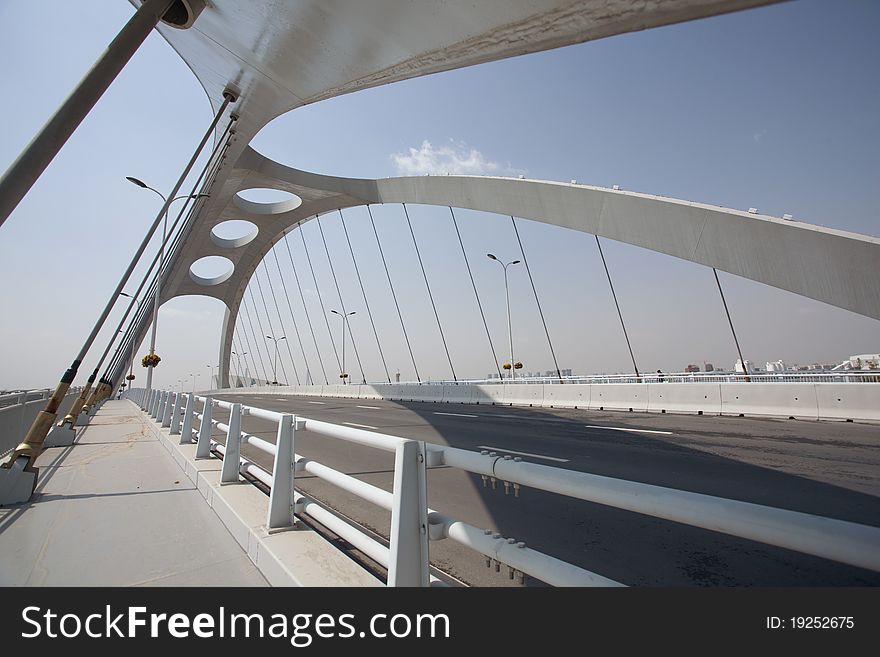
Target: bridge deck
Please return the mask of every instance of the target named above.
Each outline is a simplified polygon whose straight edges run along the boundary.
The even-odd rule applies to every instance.
[[[48,449],[39,457],[40,477],[36,493],[28,503],[0,509],[0,586],[267,586],[266,580],[146,424],[147,420],[128,401],[108,401],[79,435],[74,447]]]

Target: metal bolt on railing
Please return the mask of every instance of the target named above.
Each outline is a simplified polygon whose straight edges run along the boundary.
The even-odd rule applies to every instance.
[[[491,487],[493,491],[497,489],[497,481],[495,477],[490,477]]]
[[[487,488],[488,486],[488,476],[486,475],[481,475],[482,483],[484,488]]]
[[[514,490],[514,495],[515,499],[520,497],[521,486],[518,482],[513,484]]]
[[[505,496],[509,495],[511,485],[509,481],[503,481]]]

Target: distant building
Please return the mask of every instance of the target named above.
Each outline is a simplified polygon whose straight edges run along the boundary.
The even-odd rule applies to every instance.
[[[788,369],[786,365],[782,360],[771,362],[766,362],[765,368],[768,373],[775,372],[783,372]]]
[[[702,371],[699,365],[688,364],[685,368],[684,371],[688,373],[693,373]]]
[[[704,371],[707,372],[713,372],[715,368],[713,364],[711,363],[704,363]]]
[[[734,368],[734,372],[739,373],[749,373],[755,370],[750,360],[746,359],[745,362],[745,367],[743,366],[743,362],[739,359],[736,360]]]

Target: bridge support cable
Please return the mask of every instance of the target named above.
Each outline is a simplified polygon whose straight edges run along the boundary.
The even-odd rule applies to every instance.
[[[342,373],[341,363],[329,323],[326,310],[317,280],[311,259],[305,239],[302,225],[298,231],[300,233],[307,260],[315,285],[316,292],[318,297],[327,330],[337,363],[340,372]],[[314,216],[317,220],[317,215]]]
[[[272,251],[277,267],[282,288],[293,324],[298,342],[306,369],[306,385],[313,385],[313,381],[311,373],[311,369],[306,355],[296,319],[293,311],[286,285],[277,254],[276,248],[273,247]]]
[[[257,334],[254,328],[247,305],[247,296],[245,295],[242,299],[242,308],[251,331],[251,335],[254,340],[253,348],[256,353],[262,371],[264,375],[264,379],[268,384],[268,377],[266,368],[262,356],[262,352],[259,346],[266,340],[261,341],[257,338]],[[253,300],[251,293],[251,303],[254,303]],[[249,351],[251,347],[249,342]],[[253,308],[256,308],[255,303]]]
[[[230,341],[231,342],[230,365],[230,372],[234,378],[230,381],[241,383],[240,367],[237,361],[237,357],[240,352],[235,339],[235,332],[233,329],[233,334]],[[240,385],[231,385],[230,387],[234,388],[241,387]]]
[[[743,357],[741,349],[735,331],[731,316],[716,269],[713,267],[712,269],[721,298],[728,321],[743,370],[747,382],[751,381],[746,363]]]
[[[289,356],[294,372],[297,383],[297,385],[301,385],[301,381],[295,363],[290,344],[291,341],[287,339],[286,330],[277,299],[269,270],[264,258],[262,262],[265,274],[276,311],[281,331],[285,338],[285,342]],[[267,252],[266,257],[269,257]],[[274,246],[272,250],[274,251]]]
[[[192,187],[188,196],[195,201],[191,206],[188,199],[184,204],[166,234],[165,248],[160,248],[147,268],[135,293],[130,295],[131,301],[125,314],[128,314],[146,284],[150,279],[150,272],[159,264],[144,300],[150,299],[155,292],[157,280],[162,268],[161,258],[163,251],[169,254],[164,263],[166,268],[172,263],[183,235],[204,205],[204,197],[197,197],[197,189],[207,189],[213,181],[223,155],[229,146],[228,138],[233,131],[232,129],[237,117],[232,117]],[[133,341],[137,339],[137,328],[141,320],[141,314],[150,304],[141,303],[126,332],[124,340],[130,349],[130,358],[133,364],[135,356]],[[116,381],[127,366],[124,362],[121,368],[116,354],[104,374],[111,381]],[[186,219],[181,222],[186,213]],[[124,353],[128,353],[128,349]]]
[[[280,364],[283,377],[288,385],[290,381],[283,363],[283,358],[280,357],[277,342],[282,338],[275,334],[274,328],[265,298],[259,276],[259,267],[254,268],[254,275],[267,319],[273,339],[276,341],[275,346],[275,362]],[[299,377],[294,363],[291,361],[295,374],[298,386],[300,384]],[[277,382],[277,372],[273,370],[273,382]],[[283,325],[279,326],[286,343],[286,336],[283,335]],[[271,353],[269,362],[273,362]],[[277,301],[274,302],[277,310]],[[264,340],[268,337],[264,334]],[[279,322],[280,320],[280,312],[279,314]],[[264,258],[263,263],[265,268]]]
[[[348,320],[348,315],[346,311],[344,301],[342,297],[332,258],[331,258],[322,225],[320,221],[320,217],[316,215],[316,221],[318,226],[332,276],[342,310],[343,323],[349,323],[349,331],[359,369],[362,375],[362,382],[366,384],[365,376],[356,342]],[[345,347],[343,343],[342,351],[344,356]],[[343,342],[344,340],[344,330],[343,332]],[[344,378],[342,382],[346,382]]]
[[[348,232],[345,223],[344,217],[341,209],[338,209],[340,219],[345,236],[348,245],[359,284],[376,341],[378,351],[381,359],[388,383],[391,383],[390,376],[382,349],[373,317],[362,280]]]
[[[235,344],[235,335],[233,335],[233,350],[236,351],[236,369],[241,387],[249,386],[253,383],[249,380],[253,377],[249,376],[253,370],[253,367],[249,367],[247,357],[251,355],[250,351],[245,351],[245,344],[241,336],[238,336],[238,345]],[[249,383],[245,384],[244,382],[247,377]],[[242,365],[242,357],[244,357],[244,365]]]
[[[514,217],[510,216],[515,234],[523,257],[523,262],[525,266],[535,298],[536,303],[548,343],[548,344],[557,374],[561,384],[563,380],[544,315],[541,307],[538,295],[527,259]],[[511,367],[516,366],[512,362]]]
[[[70,95],[10,167],[0,180],[0,226],[4,223],[104,93],[155,27],[172,4],[172,0],[145,0]]]
[[[253,385],[255,379],[258,373],[253,350],[250,345],[250,341],[247,335],[247,331],[243,320],[241,323],[241,333],[239,337],[239,344],[242,350],[243,355],[250,357],[250,366],[248,366],[248,359],[245,357],[245,369],[250,373],[249,377],[250,381],[249,385]],[[248,348],[246,352],[243,351],[245,347]]]
[[[457,382],[457,379],[451,359],[445,337],[430,287],[419,248],[414,233],[406,205],[404,202],[402,205],[406,219],[412,238],[429,297],[435,317],[443,346],[453,376],[453,380]]]
[[[371,223],[375,236],[392,296],[399,319],[416,377],[417,381],[421,382],[417,367],[400,308],[394,289],[392,281],[384,254],[369,203],[367,208]]]
[[[316,336],[305,299],[299,276],[292,256],[292,252],[287,237],[287,232],[283,237],[291,266],[300,296],[309,329],[312,337],[316,355],[318,359],[321,370],[325,380],[325,384],[329,385],[329,383],[320,350],[317,343]]]
[[[606,275],[615,305],[622,329],[632,362],[637,380],[641,380],[640,375],[625,325],[608,267],[600,241],[599,236],[595,235],[596,242]]]
[[[496,352],[493,345],[485,316],[472,272],[454,212],[451,206],[448,206],[450,211],[454,228],[460,244],[463,256],[473,289],[481,317],[483,323],[495,366],[500,378],[498,379],[503,380],[503,378]]]
[[[43,410],[38,413],[21,443],[14,450],[6,463],[0,465],[0,476],[9,476],[18,479],[27,478],[32,485],[30,493],[18,501],[24,501],[29,498],[36,486],[38,473],[33,463],[43,450],[43,444],[48,433],[55,423],[57,412],[85,357],[116,303],[124,287],[177,194],[230,103],[236,100],[235,94],[227,90],[223,93],[224,99],[208,128],[155,218],[79,352],[63,375]],[[2,196],[12,202],[7,215],[33,183],[19,178],[9,181],[8,194],[4,192]],[[25,168],[34,174],[34,164],[24,164]],[[30,153],[36,145],[35,140],[25,153]],[[48,133],[45,129],[38,139],[42,139]],[[12,168],[18,170],[21,161]],[[3,180],[10,180],[8,174]],[[12,466],[18,461],[14,471]],[[17,190],[21,193],[16,199]]]

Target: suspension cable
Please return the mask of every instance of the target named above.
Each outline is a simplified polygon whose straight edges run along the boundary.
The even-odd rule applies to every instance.
[[[437,323],[438,328],[450,368],[453,376],[453,380],[457,382],[457,379],[451,359],[439,317],[430,287],[419,249],[405,203],[402,204],[406,219],[412,238],[426,286],[428,294]]]
[[[254,381],[253,380],[258,373],[253,349],[251,347],[244,321],[242,321],[242,326],[241,337],[239,337],[239,344],[247,346],[247,351],[245,355],[250,356],[251,364],[249,369],[247,365],[247,359],[245,359],[245,366],[249,371],[251,373],[249,385],[253,385]],[[242,297],[242,303],[239,310],[244,310],[244,300]],[[244,339],[244,343],[242,343],[242,336]],[[242,317],[240,313],[238,317]]]
[[[398,301],[396,296],[384,253],[378,234],[369,204],[368,203],[367,208],[382,260],[388,282],[401,325],[407,346],[418,382],[421,382],[411,346],[406,329]]]
[[[354,336],[348,318],[336,275],[332,259],[330,256],[328,247],[320,219],[316,214],[316,219],[330,268],[332,276],[339,300],[342,309],[343,321],[348,323],[350,336],[355,353],[357,362],[362,375],[362,382],[366,383],[364,372]]]
[[[252,292],[252,301],[257,320],[258,325],[261,331],[261,337],[264,341],[267,352],[267,359],[269,363],[273,362],[272,354],[268,346],[268,342],[265,342],[267,335],[264,330],[256,303]],[[274,334],[274,329],[271,322],[268,309],[256,269],[255,267],[254,275],[264,308],[267,317],[267,321],[270,327],[270,332]],[[281,363],[281,367],[284,379],[287,380],[287,376],[283,364],[283,360],[279,358]],[[277,381],[277,372],[273,369],[273,381]]]
[[[292,255],[289,243],[287,239],[287,232],[283,237],[288,254],[292,269],[308,324],[315,348],[317,357],[323,374],[325,379],[325,384],[329,384],[318,344],[316,339],[316,335],[311,321],[310,316],[296,267]]]
[[[743,357],[728,307],[716,269],[713,266],[713,271],[718,288],[723,304],[731,330],[743,370],[747,382],[751,381],[746,363]]]
[[[523,258],[527,273],[529,277],[541,319],[543,325],[559,380],[562,382],[562,377],[553,347],[549,332],[540,303],[534,282],[527,259],[514,218],[511,214],[511,219],[516,236]],[[512,362],[511,366],[516,366]]]
[[[609,284],[624,335],[633,365],[636,377],[640,380],[640,375],[625,325],[620,307],[618,301],[604,254],[598,235],[595,235],[597,246],[599,251]]]
[[[344,233],[348,244],[352,259],[367,311],[374,334],[379,353],[388,382],[391,383],[390,377],[373,318],[362,280],[347,229],[345,223],[343,214],[341,209],[338,210]]]
[[[315,285],[316,291],[325,321],[328,332],[339,370],[342,373],[341,363],[332,333],[323,300],[307,246],[305,240],[302,226],[300,226],[300,233],[309,266]],[[314,216],[317,220],[317,215]]]
[[[486,333],[487,338],[495,365],[499,375],[499,379],[503,379],[500,367],[488,327],[484,312],[481,304],[476,285],[463,243],[454,212],[451,206],[448,206],[451,214],[453,223],[461,248],[466,267],[470,278]]]
[[[264,379],[268,385],[268,374],[262,357],[262,353],[259,346],[260,342],[257,338],[257,334],[253,327],[253,323],[250,316],[250,312],[247,306],[247,296],[244,296],[243,299],[246,318],[251,329],[251,334],[255,341],[255,347],[264,375]],[[251,302],[254,308],[254,312],[256,313],[256,305],[253,299],[253,295],[251,292]],[[259,315],[257,315],[258,321],[259,319]]]
[[[284,335],[284,342],[287,347],[287,353],[290,357],[290,363],[293,367],[293,374],[296,379],[296,385],[301,385],[299,378],[299,373],[296,368],[296,363],[293,362],[293,352],[290,348],[290,340],[287,339],[287,333],[284,329],[284,321],[281,317],[281,311],[278,307],[278,299],[275,295],[275,289],[272,285],[272,278],[269,274],[269,267],[266,263],[265,256],[262,261],[264,269],[266,273],[266,280],[269,281],[269,292],[272,296],[272,300],[275,304],[275,311],[278,316],[279,327]],[[284,377],[285,381],[289,381],[286,371]],[[282,359],[281,363],[283,366],[284,361]],[[281,367],[282,373],[285,369]],[[270,324],[270,329],[272,328]],[[278,348],[276,344],[276,349]]]
[[[310,367],[306,356],[295,316],[293,312],[292,307],[277,254],[277,250],[273,247],[272,251],[276,264],[285,298],[293,324],[298,342],[306,368],[306,385],[313,385]]]

